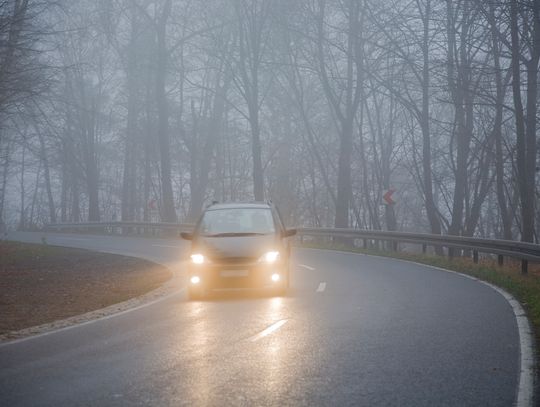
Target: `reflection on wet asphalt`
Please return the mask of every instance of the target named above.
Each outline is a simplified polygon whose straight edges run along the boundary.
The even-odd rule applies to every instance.
[[[509,406],[514,402],[519,368],[519,339],[512,310],[501,295],[483,285],[462,277],[416,265],[382,258],[297,248],[293,261],[292,288],[286,297],[276,297],[263,293],[223,292],[203,301],[187,301],[185,293],[123,315],[35,339],[0,347],[0,405],[13,406],[48,405],[189,405],[212,406],[235,405],[282,405],[453,406]],[[69,240],[71,245],[99,250],[133,253],[173,264],[183,256],[181,243],[147,239],[97,238],[84,236],[84,240]],[[18,239],[40,239],[34,234],[19,234]],[[58,236],[57,244],[65,244]]]

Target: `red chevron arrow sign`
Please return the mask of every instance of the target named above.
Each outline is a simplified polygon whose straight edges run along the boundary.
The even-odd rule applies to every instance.
[[[386,204],[388,205],[392,205],[396,203],[392,198],[392,194],[396,191],[393,189],[389,189],[384,193],[383,198]]]

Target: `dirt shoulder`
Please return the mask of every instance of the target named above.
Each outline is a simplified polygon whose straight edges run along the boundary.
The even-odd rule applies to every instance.
[[[0,241],[0,335],[70,317],[106,307],[142,295],[159,287],[172,276],[167,268],[141,259],[78,249],[4,241]]]

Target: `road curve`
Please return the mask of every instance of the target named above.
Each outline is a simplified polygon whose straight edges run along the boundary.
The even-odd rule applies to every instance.
[[[384,258],[309,249],[295,249],[293,256],[292,289],[284,298],[256,295],[222,295],[203,302],[187,302],[185,292],[137,310],[47,335],[0,346],[0,406],[150,405],[173,406],[183,405],[222,406],[226,405],[385,406],[511,406],[516,402],[520,365],[519,333],[513,311],[504,297],[486,285],[462,276],[424,266]],[[168,264],[176,264],[185,252],[185,244],[172,240],[51,234],[47,238],[48,243],[138,256]],[[40,242],[42,234],[17,233],[11,239]]]

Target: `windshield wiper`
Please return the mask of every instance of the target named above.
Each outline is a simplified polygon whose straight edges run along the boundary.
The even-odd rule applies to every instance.
[[[231,237],[248,236],[265,235],[265,233],[245,232],[230,232],[226,233],[222,233],[212,234],[203,235],[206,237]]]

